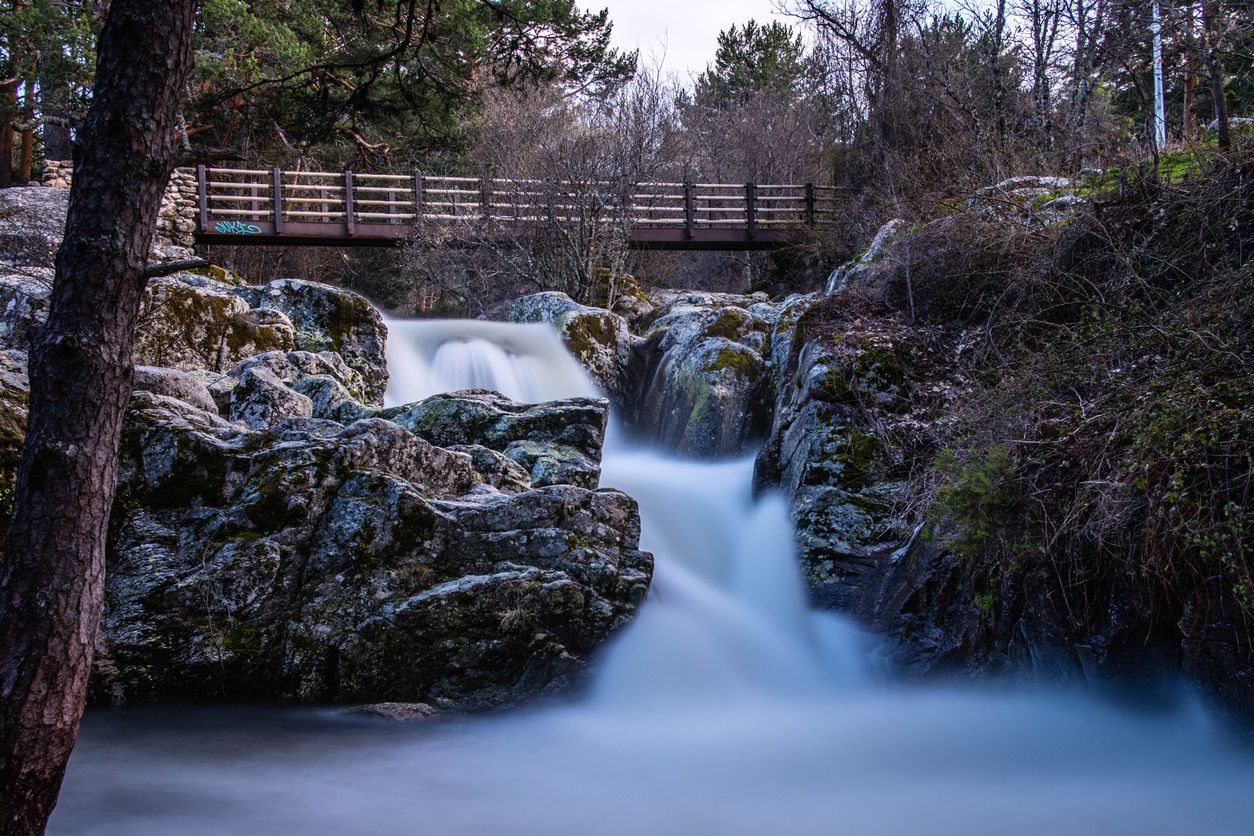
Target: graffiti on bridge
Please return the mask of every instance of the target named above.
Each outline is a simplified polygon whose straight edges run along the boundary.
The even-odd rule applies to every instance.
[[[263,231],[258,225],[232,220],[217,222],[214,226],[214,230],[221,234],[244,235],[254,235],[259,234]]]

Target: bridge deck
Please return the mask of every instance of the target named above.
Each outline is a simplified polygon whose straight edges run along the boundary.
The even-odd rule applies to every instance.
[[[438,230],[441,239],[474,243],[551,226],[623,224],[630,247],[641,249],[700,250],[767,250],[795,244],[810,228],[830,223],[835,211],[834,189],[811,185],[679,183],[638,183],[612,192],[607,184],[570,183],[500,178],[489,179],[434,176],[211,168],[200,166],[197,172],[197,242],[206,244],[340,246],[393,246],[418,239],[424,231]]]

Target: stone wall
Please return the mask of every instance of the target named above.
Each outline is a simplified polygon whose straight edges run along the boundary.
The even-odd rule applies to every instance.
[[[192,248],[198,208],[196,174],[193,168],[180,168],[175,170],[164,195],[159,213],[156,234],[177,247]],[[72,163],[68,161],[50,161],[44,163],[43,185],[48,187],[69,188],[72,177]]]

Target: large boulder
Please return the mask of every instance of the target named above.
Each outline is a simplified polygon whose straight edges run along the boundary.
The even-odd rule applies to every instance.
[[[68,188],[32,187],[0,188],[0,263],[19,266],[52,267],[62,239],[70,192]],[[192,258],[191,249],[177,245],[160,232],[154,236],[149,256],[150,261],[156,262]]]
[[[713,294],[696,294],[675,298],[655,310],[646,324],[648,353],[642,396],[633,422],[666,445],[688,455],[711,456],[737,454],[762,433],[770,408],[769,344],[770,314],[759,301],[748,297],[719,298]]]
[[[286,351],[293,348],[293,327],[286,317],[274,310],[253,310],[239,292],[240,288],[225,282],[188,273],[151,280],[144,297],[135,338],[135,358],[137,363],[185,370],[202,369],[224,372],[242,359],[270,350]]]
[[[400,701],[471,707],[506,704],[560,686],[581,670],[593,650],[629,619],[647,590],[652,560],[638,549],[639,521],[635,503],[622,493],[561,485],[531,490],[516,466],[499,466],[494,454],[442,449],[387,420],[372,417],[346,426],[310,418],[287,418],[263,430],[246,429],[172,397],[139,391],[133,398],[123,441],[118,496],[109,544],[105,618],[93,687],[95,698],[114,702],[182,697],[285,698],[318,701]],[[586,429],[564,434],[549,415],[545,423],[554,437],[583,437]],[[480,471],[495,467],[502,492]]]
[[[284,279],[258,287],[241,287],[236,291],[254,307],[281,311],[294,325],[293,345],[296,349],[316,353],[329,351],[338,354],[362,379],[364,402],[381,405],[387,382],[387,370],[385,352],[387,330],[379,313],[364,297],[337,287],[314,282]]]

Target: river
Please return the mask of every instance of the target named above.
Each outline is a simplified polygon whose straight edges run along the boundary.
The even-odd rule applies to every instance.
[[[604,454],[602,485],[624,489],[641,503],[642,547],[656,555],[655,583],[635,622],[604,650],[589,690],[566,701],[495,716],[400,725],[348,715],[332,708],[174,707],[91,712],[86,719],[49,832],[72,834],[613,834],[1250,834],[1254,820],[1254,759],[1227,740],[1186,691],[1172,705],[1138,709],[1084,693],[1009,682],[962,688],[949,685],[903,686],[885,675],[876,660],[873,640],[841,617],[807,609],[785,504],[779,496],[752,497],[752,459],[711,462],[681,460],[627,440],[612,429]],[[548,326],[465,322],[390,322],[390,403],[409,402],[440,391],[483,386],[529,402],[594,392]]]

